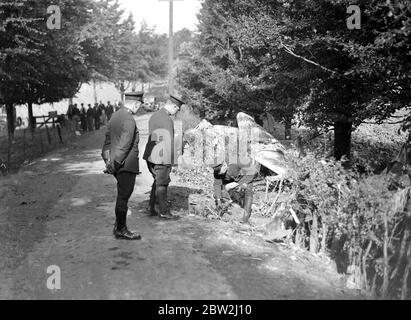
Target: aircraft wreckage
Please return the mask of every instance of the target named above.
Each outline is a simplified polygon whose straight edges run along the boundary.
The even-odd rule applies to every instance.
[[[245,113],[239,112],[237,116],[238,127],[227,126],[223,125],[213,125],[205,119],[195,127],[184,132],[184,137],[185,145],[183,155],[180,160],[180,165],[187,167],[194,167],[202,165],[209,166],[225,160],[228,163],[237,163],[242,167],[246,167],[252,165],[254,161],[264,166],[277,175],[285,175],[287,171],[286,161],[284,155],[286,149],[283,145],[261,126],[257,124],[253,118]]]

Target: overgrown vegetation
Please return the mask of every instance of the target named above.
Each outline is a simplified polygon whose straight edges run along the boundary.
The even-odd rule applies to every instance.
[[[383,170],[397,155],[405,138],[405,134],[398,134],[399,124],[391,125],[364,124],[360,126],[353,138],[353,156],[351,167],[347,168],[343,161],[335,161],[332,150],[332,135],[321,136],[305,144],[305,156],[297,157],[293,149],[289,149],[287,160],[289,167],[289,175],[282,184],[283,188],[272,193],[272,198],[265,202],[264,197],[256,197],[255,205],[264,209],[253,214],[276,215],[281,216],[287,228],[293,229],[292,240],[294,244],[313,253],[333,258],[339,272],[347,274],[347,285],[351,288],[360,289],[375,298],[409,299],[411,256],[411,228],[410,199],[411,181],[407,174],[403,175],[386,174]],[[211,173],[203,168],[194,168],[187,170],[177,169],[180,180],[191,184],[207,186],[204,195],[212,199]],[[195,116],[192,111],[187,110],[180,116],[187,121]],[[301,223],[297,225],[289,213],[290,207],[294,210]],[[274,206],[269,210],[279,190],[283,193]],[[310,132],[299,131],[301,136],[307,134],[310,138]]]
[[[288,195],[286,208],[293,208],[302,223],[294,226],[294,241],[296,245],[306,248],[314,253],[330,254],[336,260],[339,271],[351,274],[349,282],[352,287],[363,289],[376,297],[407,298],[410,285],[408,278],[410,259],[408,252],[411,248],[410,227],[410,219],[408,211],[410,184],[408,177],[399,182],[393,175],[363,175],[354,170],[346,170],[340,162],[321,159],[310,153],[303,158],[289,157],[290,169],[289,183],[284,191]]]

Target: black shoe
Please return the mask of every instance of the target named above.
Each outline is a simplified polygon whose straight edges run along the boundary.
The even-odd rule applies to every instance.
[[[178,220],[180,217],[176,215],[170,214],[172,213],[168,213],[162,214],[160,213],[158,214],[159,218],[167,220]]]
[[[116,239],[133,240],[141,240],[141,236],[136,233],[130,231],[125,227],[121,230],[114,230],[114,235]]]

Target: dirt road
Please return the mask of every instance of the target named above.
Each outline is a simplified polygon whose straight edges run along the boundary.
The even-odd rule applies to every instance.
[[[130,202],[131,216],[127,217],[130,229],[140,232],[143,239],[139,241],[113,240],[112,229],[114,220],[115,182],[113,177],[102,173],[104,165],[100,157],[100,153],[105,127],[100,131],[82,136],[65,148],[49,154],[24,168],[17,174],[0,180],[0,299],[349,299],[355,297],[341,286],[337,275],[319,263],[304,261],[289,248],[266,243],[230,227],[227,223],[220,221],[208,221],[196,216],[189,216],[185,206],[177,207],[177,203],[185,203],[185,199],[172,202],[171,207],[183,215],[179,221],[166,221],[150,218],[146,215],[147,202],[152,179],[143,160],[139,160],[142,174],[138,176],[134,192]],[[61,290],[51,290],[47,288],[47,268],[53,264],[61,269]],[[144,150],[147,139],[147,116],[141,116],[136,120],[140,133],[140,150]],[[175,199],[196,190],[178,190],[172,183],[170,187],[170,198]]]

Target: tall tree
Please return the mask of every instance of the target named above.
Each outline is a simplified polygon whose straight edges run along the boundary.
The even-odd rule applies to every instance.
[[[410,105],[410,25],[411,5],[409,1],[359,1],[362,14],[362,27],[356,31],[347,28],[347,11],[350,1],[342,0],[319,0],[299,1],[285,0],[255,1],[230,0],[223,3],[213,0],[205,0],[200,13],[199,33],[185,68],[180,76],[181,84],[189,93],[200,92],[195,97],[204,105],[226,110],[231,109],[241,110],[246,107],[249,112],[256,114],[268,108],[287,120],[298,111],[300,121],[316,130],[333,128],[335,135],[334,154],[338,160],[343,154],[350,155],[350,139],[352,130],[367,118],[376,117],[379,122],[388,117],[399,108]]]
[[[39,52],[42,50],[41,33],[36,27],[36,21],[30,11],[24,10],[28,2],[23,0],[19,1],[10,0],[0,1],[0,103],[5,104],[6,108],[9,138],[11,139],[14,133],[14,103],[25,102],[24,95],[25,87],[27,82],[37,82],[37,76],[38,72],[35,67],[31,64],[31,57],[35,56],[39,56]]]
[[[45,0],[24,0],[20,1],[5,1],[1,3],[1,22],[3,26],[0,30],[1,46],[1,80],[0,91],[1,101],[7,105],[9,137],[12,138],[14,130],[14,123],[13,119],[14,104],[21,104],[28,103],[30,119],[32,124],[32,103],[54,102],[71,97],[76,93],[83,82],[88,82],[96,65],[101,69],[109,63],[106,57],[102,63],[93,52],[98,52],[98,39],[89,30],[92,25],[95,8],[95,3],[89,0],[65,0],[59,2],[59,10],[61,14],[61,27],[56,29],[50,29],[47,22],[51,15],[46,11],[50,4]]]

